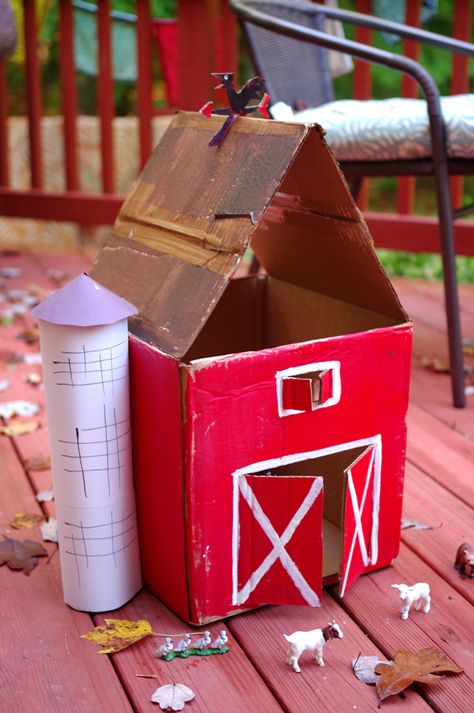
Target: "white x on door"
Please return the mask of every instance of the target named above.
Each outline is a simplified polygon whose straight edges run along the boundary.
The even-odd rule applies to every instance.
[[[322,500],[323,478],[313,476],[281,476],[248,474],[235,476],[235,498],[234,543],[233,604],[252,606],[267,603],[292,603],[319,606],[322,586]]]
[[[346,487],[344,523],[343,550],[340,587],[340,595],[343,596],[369,564],[376,562],[378,555],[378,498],[380,462],[379,464],[380,453],[374,444],[364,450],[345,470]]]

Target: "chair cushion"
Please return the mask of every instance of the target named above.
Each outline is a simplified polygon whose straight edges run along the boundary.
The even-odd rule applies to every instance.
[[[271,111],[274,118],[305,123],[318,123],[326,130],[327,140],[338,160],[343,161],[363,160],[368,161],[378,161],[422,158],[431,156],[431,145],[426,101],[415,99],[391,98],[393,99],[360,101],[352,100],[340,100],[295,113],[287,105],[275,104]],[[447,150],[449,158],[474,158],[474,93],[440,98],[447,131]]]

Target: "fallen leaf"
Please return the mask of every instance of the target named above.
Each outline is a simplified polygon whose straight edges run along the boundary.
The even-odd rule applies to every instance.
[[[9,327],[15,324],[15,316],[11,310],[7,310],[9,311],[6,311],[0,315],[0,326],[5,327]]]
[[[41,534],[43,541],[49,541],[53,542],[58,543],[58,524],[56,518],[48,518],[47,522],[43,523],[40,527]]]
[[[469,356],[474,356],[474,338],[465,338],[462,342],[462,350],[464,355]]]
[[[425,524],[420,522],[415,519],[402,519],[401,524],[401,529],[425,530],[434,529],[434,526]]]
[[[25,382],[31,385],[36,386],[40,385],[42,382],[42,378],[39,374],[32,372],[25,377]]]
[[[10,437],[13,437],[30,433],[42,426],[39,422],[27,421],[29,422],[16,422],[4,427],[0,428],[0,433]]]
[[[105,625],[98,626],[86,634],[81,637],[88,639],[94,643],[103,647],[98,654],[115,653],[137,642],[153,633],[151,626],[148,621],[144,620],[135,621],[115,619],[105,619]]]
[[[9,419],[15,416],[21,416],[30,417],[35,415],[39,412],[40,408],[39,404],[22,400],[3,402],[0,403],[0,418]]]
[[[70,278],[69,274],[63,271],[58,269],[51,268],[46,271],[46,276],[55,283],[59,287],[63,286]]]
[[[6,539],[0,542],[0,566],[6,563],[12,570],[23,570],[25,574],[29,575],[33,568],[37,565],[39,556],[47,556],[47,550],[39,543],[28,540],[21,541],[12,539]]]
[[[437,356],[431,357],[423,357],[421,361],[422,366],[427,369],[435,373],[448,374],[450,373],[450,364],[448,360]],[[464,364],[464,374],[469,375],[473,372],[472,367]]]
[[[54,491],[52,490],[45,490],[37,493],[36,498],[37,501],[41,503],[42,502],[51,502],[54,498]]]
[[[15,278],[21,276],[22,272],[21,268],[11,267],[3,267],[5,268],[0,268],[0,277],[5,278]]]
[[[450,374],[450,365],[448,360],[435,356],[433,357],[422,357],[422,366],[436,373]]]
[[[16,529],[28,529],[36,527],[44,520],[44,517],[41,515],[30,513],[16,513],[12,521],[10,522],[10,526]]]
[[[42,362],[41,352],[30,352],[25,354],[24,354],[22,358],[23,362],[28,365],[35,365],[43,363]]]
[[[18,333],[16,338],[23,341],[27,344],[32,345],[30,344],[35,344],[39,342],[39,334],[38,329],[34,328],[27,328]]]
[[[151,701],[159,704],[162,710],[171,710],[176,711],[183,710],[186,703],[194,698],[195,696],[194,692],[184,684],[178,683],[176,684],[167,684],[155,690],[151,697]]]
[[[430,683],[438,680],[443,677],[435,674],[447,672],[460,673],[461,669],[447,659],[444,653],[435,648],[425,648],[415,653],[405,650],[400,650],[396,653],[392,664],[380,663],[375,668],[375,673],[382,676],[376,683],[377,692],[381,701],[389,696],[398,694],[414,682],[423,683]]]
[[[380,659],[376,656],[359,656],[357,658],[352,660],[352,666],[355,676],[361,681],[367,684],[375,684],[381,677],[381,675],[375,673],[375,667],[380,663],[385,663],[391,665],[389,661]]]
[[[24,463],[26,470],[31,471],[38,471],[49,470],[51,467],[51,460],[49,455],[47,456],[33,456],[25,460]]]

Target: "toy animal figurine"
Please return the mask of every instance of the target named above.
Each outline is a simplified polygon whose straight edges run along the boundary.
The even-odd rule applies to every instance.
[[[175,652],[177,652],[184,653],[189,647],[191,643],[191,639],[190,635],[186,633],[183,637],[178,643],[175,648]]]
[[[165,643],[160,646],[153,653],[153,655],[158,658],[161,657],[166,657],[173,649],[173,645],[172,640],[169,636],[165,638]]]
[[[206,630],[203,635],[193,646],[193,648],[202,650],[203,649],[209,648],[209,647],[211,643],[211,634],[210,632]]]
[[[221,650],[226,646],[228,642],[228,638],[226,630],[221,630],[215,640],[212,642],[211,647],[217,649]]]
[[[431,599],[430,592],[430,586],[426,583],[416,583],[410,587],[404,584],[392,584],[391,586],[399,590],[400,594],[400,599],[404,602],[400,610],[402,620],[407,620],[408,618],[411,605],[415,602],[415,609],[418,611],[423,603],[423,612],[427,614],[430,610]]]
[[[459,572],[460,575],[472,578],[474,577],[474,550],[471,545],[467,543],[462,543],[457,550],[454,566]]]
[[[295,672],[299,673],[301,670],[298,664],[299,656],[306,650],[315,651],[315,662],[321,667],[325,665],[323,659],[323,648],[326,642],[334,638],[343,638],[343,634],[337,623],[334,620],[325,627],[309,631],[297,631],[289,635],[283,635],[285,639],[289,644],[287,654],[287,664],[292,665]]]

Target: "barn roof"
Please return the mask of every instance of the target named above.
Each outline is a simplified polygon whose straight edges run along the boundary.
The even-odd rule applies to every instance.
[[[250,244],[267,271],[276,277],[402,321],[406,318],[392,287],[377,259],[367,227],[326,144],[321,127],[239,117],[220,148],[208,148],[208,141],[222,123],[222,117],[179,112],[152,155],[121,210],[111,235],[92,267],[91,276],[139,307],[139,315],[131,320],[132,331],[169,354],[180,358],[188,351],[214,308]]]

